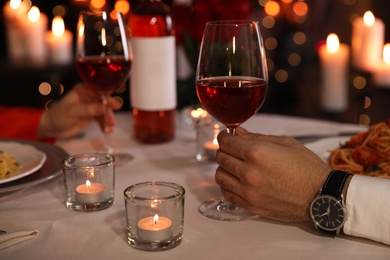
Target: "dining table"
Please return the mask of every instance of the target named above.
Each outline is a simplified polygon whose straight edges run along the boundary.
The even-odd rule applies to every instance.
[[[39,147],[54,146],[62,151],[48,149],[46,164],[50,163],[51,174],[40,182],[24,183],[21,178],[19,186],[0,185],[0,223],[5,222],[15,224],[29,230],[36,230],[38,235],[32,239],[0,250],[0,259],[56,259],[205,259],[390,259],[390,246],[366,239],[345,235],[331,236],[318,232],[311,223],[285,223],[258,217],[243,221],[221,221],[208,218],[199,213],[198,207],[202,202],[211,198],[221,196],[220,188],[215,182],[214,177],[217,166],[217,162],[199,162],[196,158],[196,125],[188,122],[188,116],[178,112],[175,135],[173,141],[157,144],[141,144],[132,137],[132,116],[130,111],[116,112],[117,124],[114,131],[109,137],[110,144],[118,151],[130,153],[133,157],[131,161],[115,165],[115,200],[113,205],[106,209],[94,212],[83,212],[67,209],[65,202],[65,188],[61,164],[67,155],[71,155],[96,152],[102,141],[102,134],[97,124],[92,123],[80,134],[73,138],[57,140],[54,144],[27,143]],[[124,197],[124,190],[131,185],[149,181],[158,181],[171,182],[181,185],[185,190],[184,225],[182,243],[172,249],[152,252],[140,250],[132,247],[127,243],[126,215]],[[334,144],[334,138],[341,138],[366,129],[365,126],[310,118],[258,113],[242,125],[251,132],[266,134],[293,136],[322,157]],[[332,138],[333,143],[326,142]]]

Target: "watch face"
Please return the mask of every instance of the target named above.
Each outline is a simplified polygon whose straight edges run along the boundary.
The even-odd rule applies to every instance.
[[[346,212],[344,206],[341,201],[336,198],[332,196],[325,195],[321,195],[313,201],[310,207],[311,216],[316,225],[321,228],[328,231],[334,231],[339,230],[343,226],[345,219]]]

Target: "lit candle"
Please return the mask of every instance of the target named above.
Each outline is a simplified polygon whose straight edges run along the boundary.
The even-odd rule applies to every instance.
[[[197,108],[196,110],[192,110],[191,113],[191,117],[194,119],[198,119],[205,118],[207,115],[208,114],[207,111],[201,108]]]
[[[199,108],[191,110],[190,114],[191,118],[190,117],[191,123],[191,125],[196,128],[200,126],[199,125],[203,119],[207,117],[208,114],[207,111],[201,108]]]
[[[172,221],[168,218],[160,216],[157,214],[154,216],[143,218],[139,221],[137,225],[138,229],[137,233],[140,239],[147,241],[162,241],[167,239],[171,237],[172,235],[172,231],[171,229],[172,225]]]
[[[59,16],[55,16],[52,22],[52,30],[46,33],[46,39],[49,51],[49,56],[51,63],[56,64],[67,64],[71,63],[73,55],[72,54],[72,47],[73,35],[69,30],[65,30],[64,20]]]
[[[352,59],[353,65],[357,68],[368,72],[372,72],[376,66],[380,63],[383,46],[384,42],[385,32],[385,27],[383,21],[380,19],[375,18],[375,17],[371,11],[367,11],[362,18],[360,17],[354,20],[353,24],[352,35]]]
[[[25,37],[26,37],[25,33],[27,24],[27,8],[24,3],[26,1],[16,0],[12,0],[3,6],[3,14],[6,31],[7,45],[7,50],[10,60],[14,62],[20,62],[25,60],[27,53],[26,42]]]
[[[349,54],[349,47],[345,44],[340,44],[336,34],[330,34],[327,38],[326,45],[321,46],[319,49],[319,54],[321,66],[322,85],[321,88],[321,104],[324,110],[331,112],[337,112],[346,110],[348,105],[348,96],[347,73]]]
[[[373,74],[373,81],[376,86],[378,86],[390,88],[390,43],[386,43],[384,47],[383,52],[383,59],[376,69]]]
[[[96,203],[104,201],[106,198],[106,186],[102,184],[98,183],[94,183],[87,180],[85,184],[82,184],[76,187],[76,198],[79,202],[90,203]]]
[[[26,17],[27,9],[26,5],[20,0],[12,0],[8,2],[8,3],[4,5],[3,10],[3,15],[6,21],[6,22],[13,23],[18,22]]]
[[[219,147],[218,143],[217,138],[214,138],[213,141],[209,141],[204,143],[204,149],[208,151],[210,151],[214,153],[219,149]]]
[[[48,20],[46,14],[40,13],[39,9],[34,5],[28,12],[28,24],[26,32],[27,49],[27,53],[30,60],[36,63],[42,63],[46,61],[47,55],[47,48],[45,38],[45,36],[47,29]]]
[[[215,159],[216,153],[216,152],[219,148],[217,137],[220,132],[220,125],[218,124],[214,124],[212,125],[213,133],[213,140],[207,141],[203,144],[204,151],[204,155],[210,159]]]

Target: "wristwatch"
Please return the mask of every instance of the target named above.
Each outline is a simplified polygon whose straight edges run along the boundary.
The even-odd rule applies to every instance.
[[[348,177],[350,173],[338,170],[332,170],[330,173],[318,195],[313,201],[310,206],[310,213],[311,217],[314,222],[316,228],[320,230],[329,234],[338,235],[345,222],[347,213],[346,208],[344,204],[342,192],[343,188]]]

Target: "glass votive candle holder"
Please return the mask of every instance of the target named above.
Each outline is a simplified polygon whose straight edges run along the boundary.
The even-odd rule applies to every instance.
[[[181,115],[180,119],[181,125],[183,128],[188,129],[195,129],[197,124],[200,120],[204,120],[205,118],[209,117],[207,111],[202,108],[201,105],[190,106],[183,109],[180,115]]]
[[[114,157],[108,154],[92,153],[87,153],[85,154],[71,155],[63,161],[62,165],[65,187],[65,196],[67,208],[78,211],[83,211],[87,212],[103,210],[110,207],[114,202],[115,170]]]
[[[217,137],[220,132],[224,127],[222,124],[211,118],[206,119],[199,122],[196,129],[196,143],[197,141],[196,150],[197,148],[196,155],[196,160],[199,162],[215,162],[216,153],[219,148],[219,143],[218,145]]]
[[[128,243],[135,248],[146,251],[160,251],[170,249],[179,245],[182,240],[184,224],[184,210],[185,190],[182,186],[173,183],[153,181],[136,184],[128,187],[124,191],[127,226],[127,233]]]

